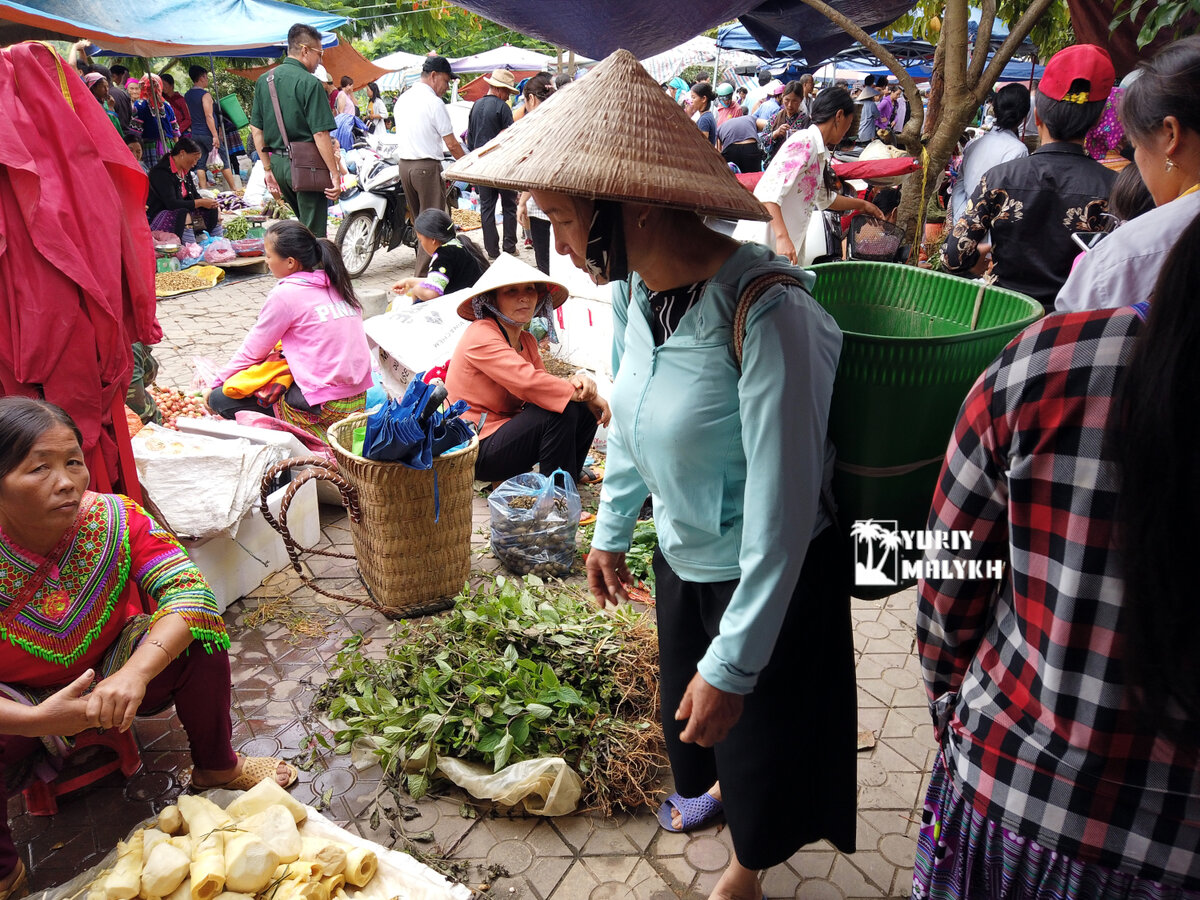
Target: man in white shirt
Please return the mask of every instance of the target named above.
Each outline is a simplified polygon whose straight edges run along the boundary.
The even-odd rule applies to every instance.
[[[448,111],[442,97],[448,89],[453,76],[449,61],[440,55],[425,59],[419,81],[398,98],[394,107],[397,140],[395,154],[406,199],[414,220],[423,211],[431,208],[445,210],[445,186],[442,178],[441,165],[444,150],[448,150],[455,159],[462,158],[464,151],[454,134]],[[427,273],[431,257],[418,245],[416,252],[416,275],[421,278]]]

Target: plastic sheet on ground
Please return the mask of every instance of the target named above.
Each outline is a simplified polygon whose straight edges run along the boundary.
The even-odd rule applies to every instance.
[[[216,266],[198,264],[186,267],[187,273],[200,279],[206,283],[204,286],[179,290],[157,292],[157,298],[162,299],[174,297],[193,292],[212,288],[225,277],[224,271]]]
[[[285,457],[286,451],[275,445],[253,443],[242,438],[224,439],[196,434],[186,434],[149,423],[132,440],[134,457],[141,482],[160,509],[170,528],[181,537],[203,539],[225,532],[231,534],[236,525],[258,500],[262,475],[269,466]]]
[[[582,792],[582,778],[560,757],[548,757],[526,760],[511,764],[494,773],[487,766],[447,757],[438,757],[438,767],[442,774],[476,798],[492,800],[503,805],[523,809],[527,814],[543,816],[558,816],[570,814],[576,809]]]
[[[449,882],[435,871],[406,853],[387,849],[337,825],[309,806],[308,817],[299,827],[301,836],[335,841],[371,849],[377,856],[379,865],[376,876],[364,888],[347,890],[350,900],[470,900],[472,893],[467,887]],[[95,866],[66,883],[31,896],[29,900],[68,900],[85,896],[89,885],[116,862],[115,847]],[[224,809],[243,792],[213,789],[203,795]],[[149,819],[132,829],[153,827],[155,820]]]

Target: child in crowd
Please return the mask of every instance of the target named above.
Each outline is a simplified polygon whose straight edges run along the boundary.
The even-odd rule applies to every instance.
[[[337,247],[327,239],[318,239],[298,221],[284,220],[270,227],[265,239],[265,254],[269,269],[279,281],[260,310],[259,317],[238,352],[220,374],[206,401],[216,414],[232,419],[239,412],[253,412],[273,416],[327,443],[327,428],[341,419],[365,409],[365,391],[372,385],[371,360],[359,302]]]

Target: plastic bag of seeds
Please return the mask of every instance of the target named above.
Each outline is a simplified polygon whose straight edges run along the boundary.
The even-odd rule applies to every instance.
[[[581,513],[581,502],[572,477],[560,468],[548,477],[534,472],[518,475],[504,482],[493,491],[489,499],[491,514],[491,547],[496,556],[508,570],[516,574],[561,577],[569,572],[574,562],[576,535]]]

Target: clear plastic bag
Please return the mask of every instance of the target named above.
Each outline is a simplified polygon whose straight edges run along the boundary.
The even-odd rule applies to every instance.
[[[560,469],[548,477],[534,472],[518,475],[504,482],[493,491],[489,499],[491,514],[491,549],[509,571],[519,575],[532,574],[544,577],[563,577],[569,573],[575,560],[577,531],[581,513],[581,500],[570,475]]]
[[[193,390],[209,390],[219,381],[220,367],[210,358],[197,356],[193,358],[192,363],[194,372],[191,386]]]
[[[229,262],[236,259],[236,253],[231,241],[224,238],[215,238],[206,242],[203,255],[204,261],[210,263]]]

